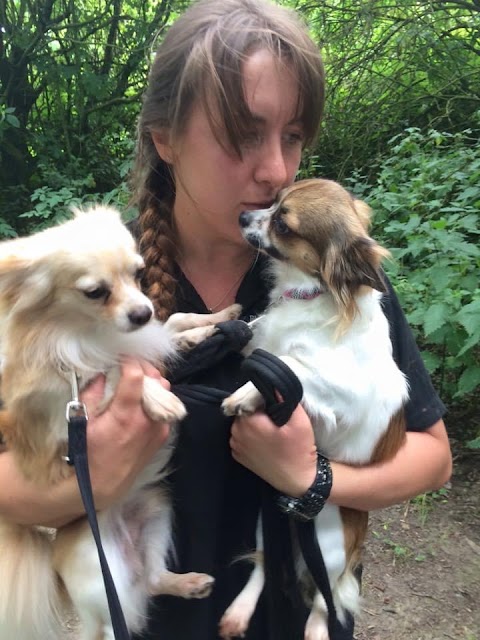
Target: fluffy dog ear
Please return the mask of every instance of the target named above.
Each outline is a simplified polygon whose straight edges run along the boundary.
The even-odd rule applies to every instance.
[[[37,305],[40,301],[48,299],[52,289],[52,281],[46,264],[41,260],[37,260],[8,252],[10,253],[0,256],[0,299],[9,307],[19,310]]]
[[[382,259],[388,255],[387,251],[378,245],[375,241],[368,237],[356,239],[352,246],[347,249],[347,259],[352,280],[352,283],[359,285],[366,285],[383,293],[387,291],[380,267]]]
[[[358,237],[352,243],[341,249],[337,246],[333,246],[328,250],[325,262],[324,277],[330,289],[339,293],[346,289],[350,290],[353,295],[360,285],[367,285],[382,292],[386,291],[380,269],[381,260],[388,255],[387,251],[378,245],[375,241],[368,237]]]
[[[355,239],[352,243],[341,249],[337,246],[332,246],[327,253],[323,276],[330,291],[341,309],[342,320],[341,325],[345,326],[353,319],[357,308],[355,300],[355,295],[361,285],[369,286],[381,292],[385,292],[386,288],[380,268],[382,258],[388,255],[387,251],[366,235]]]
[[[372,210],[369,205],[368,205],[363,201],[358,199],[354,199],[354,208],[363,227],[367,232],[369,228],[372,215]]]

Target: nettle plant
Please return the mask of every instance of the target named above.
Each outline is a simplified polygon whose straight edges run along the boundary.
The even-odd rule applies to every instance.
[[[479,246],[480,174],[480,149],[478,131],[467,130],[456,135],[432,130],[425,132],[411,128],[391,140],[391,154],[380,162],[376,183],[372,186],[366,185],[358,175],[351,180],[352,191],[367,200],[374,210],[372,234],[392,252],[393,260],[384,265],[400,297],[408,319],[422,348],[425,361],[439,389],[446,399],[460,398],[467,399],[480,384],[480,250]]]

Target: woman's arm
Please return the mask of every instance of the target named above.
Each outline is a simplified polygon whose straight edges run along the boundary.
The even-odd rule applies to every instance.
[[[452,468],[451,453],[444,424],[441,420],[423,432],[407,432],[406,443],[389,462],[358,467],[332,462],[333,482],[330,501],[338,505],[364,510],[373,510],[401,502],[426,491],[441,487],[450,477]],[[316,471],[316,459],[315,446],[311,424],[302,407],[298,407],[287,424],[279,428],[271,422],[265,414],[258,413],[248,417],[237,418],[232,426],[231,449],[234,458],[284,494],[298,497],[304,494],[314,480]]]
[[[404,445],[390,461],[358,468],[332,462],[333,482],[330,501],[339,505],[368,511],[383,508],[404,501],[422,493],[442,487],[450,478],[452,471],[452,458],[447,433],[442,419],[423,432],[408,431]]]
[[[137,474],[153,457],[155,453],[164,443],[170,430],[167,424],[153,422],[144,414],[141,403],[144,374],[159,378],[158,372],[148,365],[127,359],[122,366],[122,375],[113,399],[106,411],[97,417],[90,417],[87,433],[90,472],[95,502],[98,509],[103,509],[128,490]],[[84,511],[75,476],[70,477],[52,487],[43,487],[26,480],[17,467],[12,452],[0,453],[0,514],[14,522],[30,525],[34,524],[52,527],[59,527],[83,515]],[[82,395],[82,400],[86,403],[90,416],[94,416],[96,408],[102,399],[105,380],[100,376]]]

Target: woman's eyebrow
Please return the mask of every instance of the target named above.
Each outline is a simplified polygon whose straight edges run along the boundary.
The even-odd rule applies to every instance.
[[[253,124],[261,125],[265,125],[267,122],[267,118],[259,114],[258,114],[252,112],[250,113]],[[301,118],[294,116],[291,120],[286,123],[289,126],[299,126],[303,128],[304,124]]]

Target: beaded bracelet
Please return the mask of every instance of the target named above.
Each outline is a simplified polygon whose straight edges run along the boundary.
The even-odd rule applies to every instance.
[[[298,498],[282,494],[278,495],[276,501],[278,508],[283,512],[301,521],[307,521],[312,519],[319,514],[330,494],[332,483],[332,472],[329,460],[317,452],[317,473],[314,481],[304,495]]]

